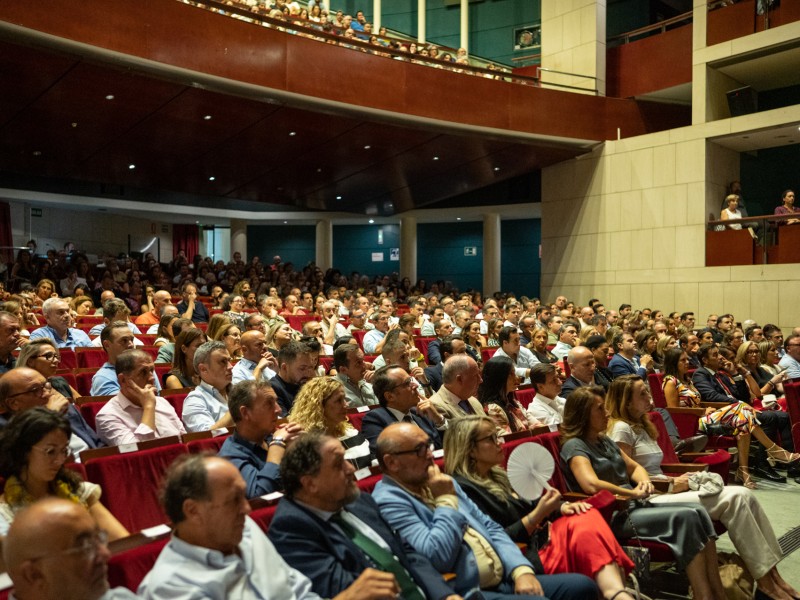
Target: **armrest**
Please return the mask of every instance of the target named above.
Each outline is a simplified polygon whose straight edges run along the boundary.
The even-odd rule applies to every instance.
[[[682,453],[679,458],[683,459],[684,458],[693,460],[699,458],[710,456],[717,453],[716,452],[704,451],[702,452],[686,453]]]
[[[706,471],[708,470],[708,465],[699,463],[662,463],[661,467],[663,472],[668,473],[682,473]]]
[[[663,493],[669,493],[670,482],[665,480],[660,480],[656,479],[651,481],[656,491]]]
[[[667,411],[671,414],[687,414],[696,416],[700,417],[705,415],[705,409],[701,407],[667,407]]]
[[[729,407],[731,403],[727,402],[701,402],[701,406],[705,408],[711,408],[720,409],[724,408]]]
[[[562,498],[570,502],[584,501],[590,496],[586,494],[575,492],[566,492],[562,494]],[[616,500],[615,507],[616,510],[624,510],[628,508],[628,499],[621,496],[615,496]]]

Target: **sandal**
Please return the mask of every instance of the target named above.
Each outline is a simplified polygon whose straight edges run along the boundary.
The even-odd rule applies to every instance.
[[[800,454],[796,453],[791,453],[775,444],[767,449],[768,459],[767,459],[772,467],[775,463],[792,464],[800,461]]]
[[[735,477],[735,481],[742,484],[745,488],[750,489],[756,489],[757,487],[756,483],[752,479],[749,471],[749,467],[740,466],[737,470]]]

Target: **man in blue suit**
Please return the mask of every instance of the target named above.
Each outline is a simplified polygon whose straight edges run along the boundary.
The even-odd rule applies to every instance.
[[[647,382],[647,373],[653,371],[652,362],[652,356],[644,354],[640,360],[636,355],[637,345],[632,335],[628,333],[622,333],[614,337],[613,341],[614,355],[609,363],[608,367],[614,378],[624,375],[630,374],[637,375]]]
[[[403,368],[393,365],[382,368],[375,372],[372,383],[373,389],[381,407],[369,411],[362,420],[361,432],[369,441],[373,450],[379,434],[390,424],[402,421],[414,423],[427,433],[436,449],[442,448],[444,432],[447,426],[447,421],[426,398],[422,398],[409,383],[410,376]]]
[[[576,574],[534,575],[533,567],[500,525],[490,519],[471,501],[452,478],[439,472],[433,461],[427,434],[413,424],[400,423],[387,427],[379,437],[377,445],[378,457],[385,476],[376,486],[373,496],[386,520],[408,544],[428,559],[441,572],[454,572],[458,575],[455,581],[456,591],[465,596],[479,589],[486,600],[521,600],[546,597],[555,600],[594,600],[598,593],[594,582],[586,576]]]
[[[312,581],[313,591],[324,597],[333,597],[349,586],[367,569],[376,568],[396,586],[397,597],[406,600],[460,600],[426,558],[418,554],[401,540],[384,521],[374,501],[368,494],[360,494],[354,475],[355,469],[344,457],[344,450],[338,439],[310,432],[298,439],[287,451],[282,462],[280,475],[284,485],[284,493],[269,528],[269,538],[289,565],[302,572]]]

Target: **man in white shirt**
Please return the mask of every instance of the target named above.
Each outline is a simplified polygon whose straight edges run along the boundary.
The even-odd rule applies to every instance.
[[[564,407],[566,400],[559,395],[562,388],[561,380],[558,376],[557,368],[551,364],[539,363],[532,368],[530,376],[537,392],[527,409],[529,416],[544,425],[549,426],[556,426],[562,422]]]
[[[277,359],[268,351],[263,331],[256,329],[244,332],[241,337],[242,357],[233,368],[232,375],[232,385],[247,380],[270,380],[276,375]]]
[[[498,336],[500,347],[496,352],[494,356],[504,356],[511,359],[515,365],[515,372],[518,378],[523,379],[523,383],[530,383],[530,372],[532,367],[540,362],[529,349],[521,346],[520,339],[520,334],[515,327],[503,327]]]
[[[187,430],[193,432],[225,428],[233,425],[227,402],[228,393],[231,386],[233,368],[230,355],[224,343],[217,341],[211,341],[203,344],[196,350],[193,363],[201,382],[184,400],[182,418]]]
[[[552,351],[552,354],[560,360],[564,360],[566,356],[575,345],[577,338],[577,328],[573,323],[569,322],[563,324],[559,333],[559,339]]]

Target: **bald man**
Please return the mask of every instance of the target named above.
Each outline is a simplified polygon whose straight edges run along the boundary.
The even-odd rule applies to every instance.
[[[164,290],[155,292],[152,300],[153,306],[152,310],[139,316],[135,320],[136,325],[150,325],[159,324],[161,316],[161,308],[166,305],[172,304],[170,293]]]
[[[232,385],[247,380],[269,380],[275,377],[278,366],[277,359],[268,351],[264,333],[260,330],[247,330],[241,336],[242,357],[233,368],[232,375]]]
[[[107,577],[107,565],[110,555],[105,534],[101,532],[87,510],[80,505],[63,499],[46,498],[17,513],[3,544],[3,552],[8,572],[14,584],[14,597],[19,600],[115,600],[138,598],[135,594],[124,588],[109,589]]]

